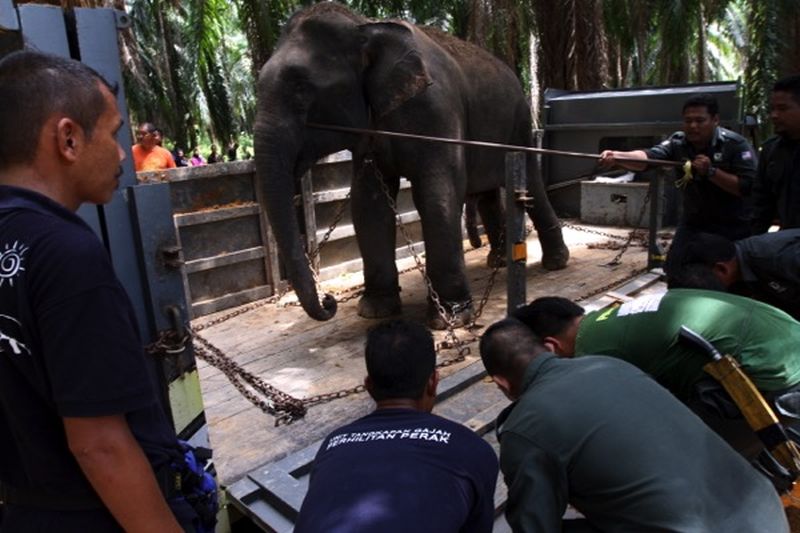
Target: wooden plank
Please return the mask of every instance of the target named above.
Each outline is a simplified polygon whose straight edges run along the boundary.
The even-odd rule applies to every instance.
[[[256,175],[253,173],[252,184],[258,208],[259,229],[261,236],[261,241],[265,250],[264,261],[265,270],[267,277],[267,283],[271,285],[273,289],[273,295],[281,282],[280,277],[280,269],[278,259],[278,249],[267,218],[265,196],[263,189]]]
[[[243,205],[239,205],[227,207],[223,207],[188,213],[174,214],[176,224],[179,228],[237,218],[259,214],[259,209],[258,205],[254,203]]]
[[[266,255],[264,247],[254,247],[218,256],[193,260],[185,263],[185,267],[186,273],[195,273],[201,271],[208,270],[241,262],[262,258]]]
[[[251,302],[260,299],[266,298],[273,293],[272,286],[265,285],[230,294],[214,299],[196,302],[193,302],[191,306],[193,316],[204,316],[221,310]]]
[[[315,204],[327,203],[344,200],[350,192],[350,187],[314,192],[313,195],[313,200]],[[411,183],[404,179],[400,181],[399,190],[411,189]]]
[[[320,269],[319,278],[322,281],[328,281],[346,274],[350,274],[360,272],[363,268],[363,260],[359,258]],[[398,261],[411,257],[412,253],[406,245],[396,248],[395,255]],[[422,254],[425,252],[424,242],[418,242],[413,245],[413,253]]]
[[[232,175],[237,175],[255,173],[255,162],[252,160],[241,160],[239,161],[225,162],[193,167],[181,167],[172,169],[156,171],[142,172],[137,173],[137,179],[141,182],[159,182],[163,181],[176,182],[217,178]]]
[[[350,224],[336,227],[331,234],[329,241],[334,241],[356,236],[354,225]],[[420,215],[415,211],[398,214],[397,218],[402,224],[409,224],[415,222],[420,221]],[[317,230],[315,242],[322,239],[329,228],[327,228]]]
[[[663,279],[663,270],[659,269],[654,269],[641,275],[619,287],[612,292],[606,293],[591,300],[583,306],[587,313],[593,311],[600,309],[621,301],[620,297],[631,299],[640,292],[657,283]]]

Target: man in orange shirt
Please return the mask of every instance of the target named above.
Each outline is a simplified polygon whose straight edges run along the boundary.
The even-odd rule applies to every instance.
[[[171,153],[157,144],[156,128],[152,123],[142,123],[136,132],[137,142],[132,148],[132,153],[136,172],[145,171],[161,170],[176,167],[174,159]]]

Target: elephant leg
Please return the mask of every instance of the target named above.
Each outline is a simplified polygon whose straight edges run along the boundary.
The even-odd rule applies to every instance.
[[[470,322],[473,310],[470,290],[466,279],[460,220],[464,196],[463,189],[459,190],[453,182],[452,176],[459,173],[441,170],[416,181],[412,185],[412,191],[415,204],[421,219],[426,251],[426,272],[445,312],[454,314],[454,326],[458,327]],[[435,302],[429,298],[428,315],[428,325],[433,329],[445,329],[448,325],[441,315]]]
[[[500,189],[495,189],[478,194],[478,198],[477,207],[490,243],[490,251],[487,257],[487,264],[488,268],[503,267],[506,265],[505,248],[503,244],[504,238],[504,212],[500,196]]]
[[[477,211],[477,199],[473,194],[466,197],[465,208],[465,223],[466,229],[471,246],[476,249],[482,247],[483,243],[478,232]]]
[[[533,158],[529,157],[527,166],[528,174],[528,190],[534,199],[532,208],[526,210],[532,221],[537,232],[542,252],[542,266],[548,270],[556,270],[565,268],[570,255],[569,250],[564,242],[560,222],[548,199],[541,177],[532,163]]]
[[[399,185],[399,176],[381,176],[372,165],[363,165],[360,159],[354,162],[354,166],[356,173],[351,193],[352,215],[357,240],[363,262],[365,289],[358,305],[358,315],[367,318],[381,318],[398,314],[402,311],[399,294],[398,273],[395,261],[396,220],[379,180],[384,179],[392,199],[396,201]]]

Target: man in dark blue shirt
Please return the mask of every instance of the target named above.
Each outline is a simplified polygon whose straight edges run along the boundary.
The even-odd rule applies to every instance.
[[[83,202],[106,203],[118,185],[119,165],[125,155],[115,137],[122,123],[112,88],[94,71],[76,61],[34,52],[16,52],[0,61],[0,190],[0,499],[6,507],[0,532],[45,531],[73,532],[150,531],[166,532],[191,531],[195,513],[183,499],[168,502],[157,479],[170,473],[170,464],[182,457],[175,434],[159,403],[130,302],[115,275],[108,254],[99,239],[74,212]]]
[[[744,137],[719,125],[718,103],[712,95],[700,94],[687,98],[682,111],[684,130],[675,132],[662,142],[648,149],[623,152],[608,150],[602,152],[599,162],[603,167],[617,165],[636,171],[644,170],[647,164],[628,161],[618,161],[617,158],[691,161],[692,179],[683,185],[683,213],[673,240],[671,250],[680,248],[696,232],[707,232],[721,235],[734,240],[750,236],[750,218],[744,199],[750,195],[756,170],[756,157],[753,149]],[[683,175],[683,169],[677,169],[676,178],[680,180]],[[671,258],[665,267],[670,268]]]
[[[295,529],[296,533],[311,532],[413,532],[418,533],[491,532],[494,518],[494,493],[498,471],[497,457],[489,445],[466,427],[432,414],[438,380],[435,364],[435,351],[431,334],[421,325],[403,321],[385,322],[369,332],[366,348],[367,377],[364,384],[377,405],[374,412],[335,431],[324,440],[314,461],[308,493],[301,508]]]

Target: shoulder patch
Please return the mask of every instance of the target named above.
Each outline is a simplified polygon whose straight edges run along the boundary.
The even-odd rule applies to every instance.
[[[753,155],[751,151],[750,150],[746,150],[741,153],[741,159],[744,160],[751,160],[753,159]]]

